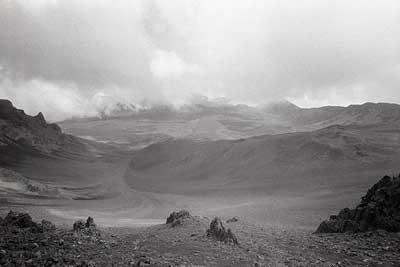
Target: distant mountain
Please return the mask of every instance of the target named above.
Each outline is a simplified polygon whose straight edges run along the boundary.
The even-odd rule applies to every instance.
[[[257,120],[265,126],[283,126],[290,132],[297,131],[314,130],[337,124],[341,125],[358,124],[362,125],[374,123],[386,123],[384,122],[396,123],[400,122],[400,105],[385,103],[367,103],[360,105],[351,105],[347,107],[335,106],[328,106],[313,108],[301,108],[286,100],[271,102],[265,105],[255,107],[242,104],[234,104],[224,99],[211,99],[204,97],[198,97],[196,100],[179,107],[165,104],[141,106],[119,102],[107,106],[105,110],[100,112],[98,118],[92,118],[93,120],[126,118],[137,119],[166,120],[175,119],[192,120],[211,116],[234,117],[247,120]],[[91,118],[87,118],[83,120],[74,119],[66,121],[87,121]]]
[[[101,118],[106,119],[104,118],[113,117],[125,117],[134,116],[137,112],[137,108],[135,105],[131,104],[126,104],[119,102],[115,104],[108,113],[103,113],[101,114]]]
[[[65,151],[72,152],[84,149],[84,145],[75,137],[63,133],[58,125],[53,123],[47,123],[42,113],[40,113],[35,116],[30,116],[24,113],[24,111],[14,107],[10,101],[2,99],[0,102],[0,153],[2,157],[6,156],[10,156],[11,151],[24,150],[31,150],[46,154],[50,154],[59,151]]]
[[[367,103],[360,105],[351,105],[347,107],[331,106],[316,108],[301,108],[289,103],[284,103],[282,104],[275,104],[263,110],[268,113],[273,113],[279,116],[284,120],[288,121],[292,125],[297,128],[311,129],[318,129],[332,125],[347,125],[354,124],[363,125],[383,123],[400,123],[400,105],[385,103]]]
[[[199,140],[221,140],[236,139],[268,134],[277,134],[310,131],[321,129],[333,125],[365,125],[385,123],[395,125],[400,125],[400,106],[395,104],[377,103],[368,103],[361,105],[353,105],[346,107],[330,106],[315,108],[301,108],[288,101],[279,101],[260,106],[252,106],[231,103],[223,99],[209,99],[203,97],[177,108],[170,105],[160,105],[139,107],[127,104],[116,105],[106,117],[100,118],[73,119],[59,123],[66,131],[77,136],[91,136],[98,140],[107,140],[123,142],[132,142],[136,138],[143,139],[141,135],[153,136],[149,142],[157,142],[165,137],[184,138]]]
[[[301,108],[290,102],[286,100],[283,100],[279,101],[271,102],[267,104],[260,107],[264,112],[269,113],[281,115],[286,115],[292,117],[297,111],[301,110]]]

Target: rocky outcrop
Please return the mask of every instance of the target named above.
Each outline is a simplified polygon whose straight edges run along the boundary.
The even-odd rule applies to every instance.
[[[362,199],[360,204],[354,209],[346,208],[340,211],[338,215],[334,215],[330,216],[330,219],[321,223],[316,232],[319,233],[332,233],[355,232],[363,232],[380,229],[392,232],[400,232],[400,177],[393,177],[385,176],[377,183],[369,189],[367,193]]]
[[[30,215],[26,213],[20,213],[12,211],[10,211],[7,215],[2,221],[2,225],[11,227],[13,226],[19,228],[25,228],[38,227],[38,224],[34,222],[33,221]]]
[[[191,216],[189,212],[185,210],[182,210],[178,212],[172,212],[169,216],[166,221],[166,224],[168,224],[172,226],[173,227],[181,225],[183,225],[184,221],[190,218],[191,218]]]
[[[96,223],[95,225],[94,220],[92,217],[88,217],[86,221],[86,222],[82,220],[77,220],[79,221],[74,222],[73,226],[73,230],[78,233],[86,235],[91,235],[98,234],[98,232],[96,228]]]
[[[47,123],[42,113],[40,112],[35,116],[28,115],[22,110],[15,108],[9,100],[0,99],[0,148],[5,149],[3,148],[8,146],[21,147],[29,147],[44,153],[50,153],[57,150],[68,150],[68,151],[80,149],[80,151],[83,147],[82,143],[77,138],[62,133],[61,129],[58,125],[53,123],[51,124]]]
[[[225,243],[238,244],[238,241],[236,237],[232,232],[230,228],[226,229],[225,228],[222,222],[219,218],[215,218],[211,221],[209,229],[207,231],[207,236],[209,237]]]
[[[92,217],[88,217],[86,221],[85,226],[87,228],[95,228],[96,226],[95,222],[94,224],[94,219]]]
[[[87,235],[64,229],[56,229],[55,225],[48,221],[44,220],[40,223],[34,222],[29,214],[10,211],[4,219],[0,218],[0,266],[109,266],[113,265],[118,266],[127,266],[121,262],[117,264],[105,263],[101,255],[111,255],[111,248],[104,238],[97,235]],[[99,255],[98,259],[101,263],[94,264],[92,259]],[[89,224],[93,226],[93,220],[88,220]]]
[[[18,231],[18,229],[21,229],[32,232],[42,232],[51,231],[55,230],[55,225],[52,223],[46,220],[42,220],[41,223],[37,223],[33,221],[31,216],[27,213],[23,213],[11,211],[10,211],[4,219],[0,218],[0,226],[5,227],[11,229],[13,229],[13,231]]]

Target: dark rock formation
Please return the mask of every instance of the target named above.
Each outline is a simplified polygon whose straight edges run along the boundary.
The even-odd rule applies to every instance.
[[[222,222],[219,218],[215,218],[210,222],[210,227],[207,231],[207,236],[215,239],[219,241],[227,243],[238,244],[238,241],[236,237],[229,228],[226,230]]]
[[[191,216],[189,212],[185,210],[182,210],[178,212],[172,212],[169,216],[166,221],[166,224],[170,224],[173,227],[180,225],[182,225],[185,220],[191,218]]]
[[[22,149],[27,148],[33,148],[33,149],[41,152],[48,153],[58,150],[74,151],[78,150],[80,151],[84,149],[84,145],[76,138],[62,133],[61,128],[55,124],[48,124],[45,119],[42,113],[40,112],[35,116],[28,115],[22,110],[15,108],[9,100],[0,99],[0,145],[3,150],[8,146],[10,147]],[[9,149],[4,151],[0,151],[4,154],[10,154]]]
[[[77,220],[79,221],[74,222],[73,226],[73,230],[77,232],[84,232],[89,234],[93,233],[96,229],[96,223],[95,225],[94,220],[92,217],[88,217],[86,221],[86,222],[82,220]]]
[[[76,231],[80,231],[86,228],[85,223],[83,220],[77,220],[79,221],[75,221],[73,225],[73,230]]]
[[[37,223],[32,220],[31,216],[27,213],[22,213],[11,211],[10,211],[4,219],[0,218],[0,226],[15,230],[18,229],[26,230],[32,232],[46,232],[55,230],[56,228],[54,224],[46,220],[42,220],[41,223]]]
[[[96,236],[87,236],[68,230],[56,229],[53,223],[44,220],[40,223],[34,222],[29,214],[25,213],[11,212],[3,219],[0,219],[0,266],[113,266],[126,266],[121,263],[117,264],[108,263],[94,264],[92,260],[96,255],[101,255],[106,251],[110,254],[109,244],[105,245],[105,240]]]
[[[30,215],[26,213],[20,213],[12,211],[9,211],[9,212],[6,217],[2,220],[2,225],[5,226],[13,226],[19,228],[29,228],[33,227],[34,228],[38,228],[38,224],[34,222],[33,221]]]
[[[330,216],[330,219],[321,223],[316,232],[319,233],[332,233],[355,232],[363,232],[380,229],[392,232],[400,232],[400,176],[392,178],[388,176],[385,176],[377,183],[369,189],[367,193],[362,199],[360,204],[354,209],[346,208],[340,211],[338,215],[334,215]]]
[[[4,118],[9,116],[14,113],[14,108],[12,104],[9,100],[4,99],[0,99],[0,118]]]
[[[88,217],[86,221],[85,226],[87,228],[95,228],[96,226],[95,222],[94,224],[94,219],[92,217]]]

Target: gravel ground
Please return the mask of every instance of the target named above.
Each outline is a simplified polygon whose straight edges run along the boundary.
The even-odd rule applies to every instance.
[[[227,244],[206,237],[206,231],[211,220],[205,217],[192,217],[176,227],[169,225],[160,225],[142,228],[104,228],[100,229],[93,227],[76,230],[70,228],[44,229],[41,225],[26,227],[4,224],[4,219],[0,231],[0,266],[7,266],[400,266],[400,234],[378,231],[355,234],[315,234],[305,231],[271,228],[267,228],[247,222],[240,218],[235,222],[228,223],[224,222],[225,228],[231,228],[239,241],[239,245]]]

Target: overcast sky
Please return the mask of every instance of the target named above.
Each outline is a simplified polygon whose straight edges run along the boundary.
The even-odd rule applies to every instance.
[[[94,1],[70,0],[0,0],[0,98],[10,98],[18,106],[32,113],[43,111],[49,120],[58,120],[67,117],[93,114],[105,102],[124,102],[170,103],[178,105],[187,101],[194,93],[212,97],[225,97],[235,102],[258,104],[281,99],[287,99],[301,106],[344,105],[369,101],[400,102],[400,1],[331,0],[297,1],[247,1],[198,0],[166,1],[98,0]]]

